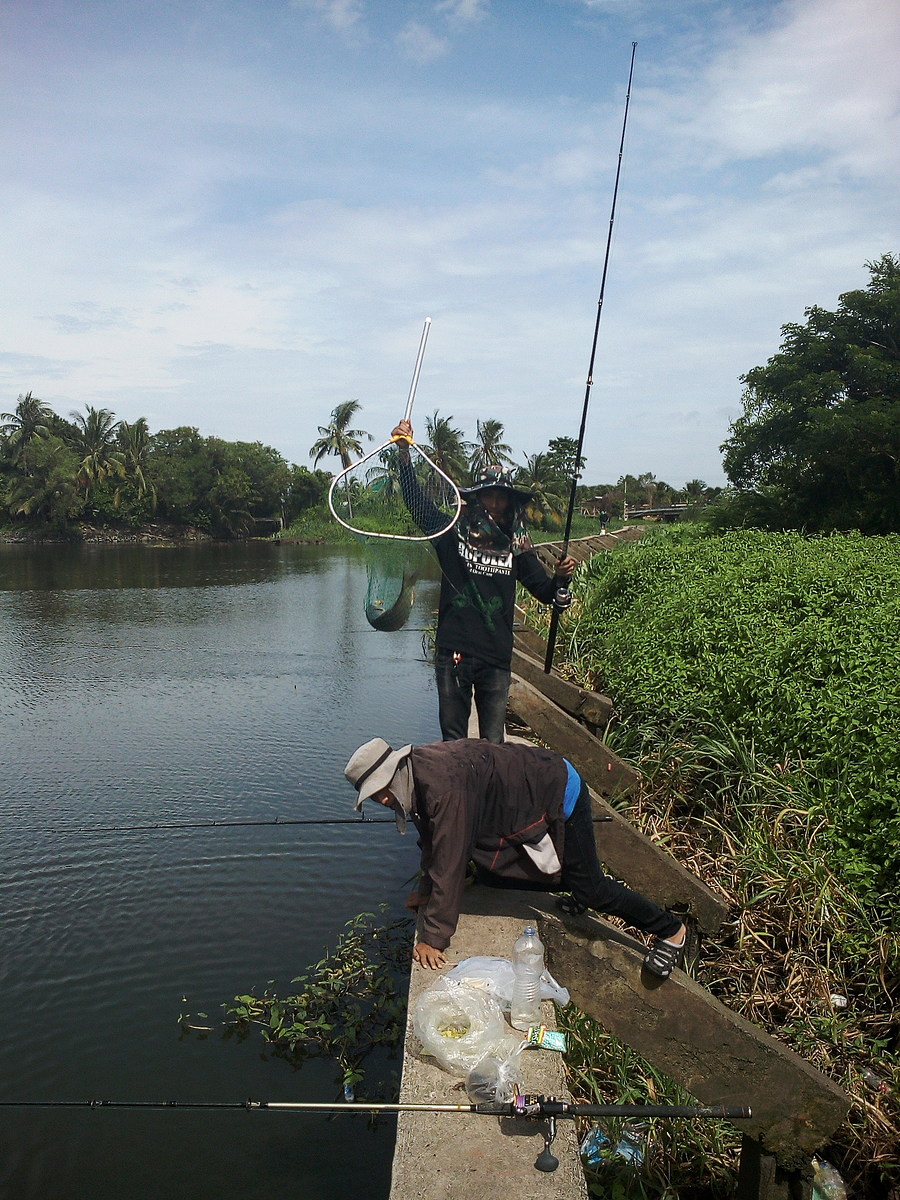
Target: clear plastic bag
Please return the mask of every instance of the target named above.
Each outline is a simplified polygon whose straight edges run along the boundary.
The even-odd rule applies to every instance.
[[[462,983],[474,989],[484,991],[499,1003],[505,1013],[510,1010],[515,974],[515,969],[511,961],[503,957],[485,956],[474,956],[463,960],[448,971],[443,978]],[[541,978],[541,1000],[554,1000],[563,1006],[570,1002],[570,995],[567,989],[558,984],[545,968]]]
[[[425,1053],[435,1058],[443,1069],[463,1077],[506,1038],[506,1024],[500,1006],[494,998],[485,991],[468,986],[444,976],[420,996],[415,1009],[413,1027]]]
[[[484,1058],[469,1071],[465,1079],[465,1089],[470,1102],[481,1103],[511,1102],[515,1096],[517,1088],[521,1088],[523,1083],[520,1060],[521,1052],[525,1043],[521,1042],[512,1045],[505,1055],[499,1049]]]

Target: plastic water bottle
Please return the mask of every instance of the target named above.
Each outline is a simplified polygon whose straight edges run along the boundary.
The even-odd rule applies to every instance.
[[[812,1200],[847,1200],[847,1194],[844,1182],[837,1170],[825,1160],[814,1159],[814,1174],[812,1184]]]
[[[541,977],[544,967],[544,948],[534,927],[528,925],[514,944],[513,959],[515,974],[511,1003],[510,1022],[514,1028],[525,1031],[529,1028],[540,1023]]]

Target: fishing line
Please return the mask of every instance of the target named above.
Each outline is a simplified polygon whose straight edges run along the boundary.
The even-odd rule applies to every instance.
[[[572,481],[561,556],[563,559],[567,554],[580,470],[580,465],[593,378],[593,373],[610,255],[613,230],[631,93],[637,42],[633,42],[630,66],[610,215],[608,233],[595,323],[579,433],[572,471]],[[551,670],[561,609],[554,605],[551,614],[544,671],[549,674]]]
[[[218,828],[236,828],[311,825],[397,825],[394,818],[372,818],[361,815],[357,817],[339,818],[317,818],[297,819],[277,818],[273,820],[217,820],[197,822],[164,822],[124,825],[64,827],[49,828],[38,832],[53,834],[105,834],[119,832],[173,831]]]

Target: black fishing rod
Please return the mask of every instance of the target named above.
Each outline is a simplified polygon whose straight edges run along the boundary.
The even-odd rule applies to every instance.
[[[359,817],[343,818],[319,818],[295,819],[277,818],[273,820],[217,820],[198,822],[161,822],[130,825],[78,826],[52,828],[36,831],[45,834],[87,834],[104,835],[115,833],[194,830],[199,829],[265,827],[311,825],[396,825],[395,818],[371,818],[360,815]],[[610,814],[593,815],[592,820],[596,823],[610,822],[614,819]]]
[[[612,238],[631,92],[637,42],[633,42],[630,66],[611,208],[607,241],[587,378],[580,428],[572,473],[572,481],[561,556],[565,558],[567,554],[577,490],[593,376],[594,365],[611,250]],[[549,674],[552,668],[554,651],[561,608],[554,604],[551,615],[544,671]]]
[[[43,832],[51,834],[105,834],[119,832],[175,831],[214,828],[234,828],[315,825],[396,825],[395,818],[372,818],[361,815],[357,817],[339,818],[313,818],[297,819],[277,818],[269,820],[216,820],[196,822],[163,822],[128,825],[79,826],[51,828]]]
[[[366,1102],[276,1102],[249,1099],[237,1102],[71,1100],[67,1101],[0,1101],[0,1108],[27,1109],[31,1108],[152,1109],[203,1109],[259,1111],[353,1113],[394,1113],[411,1112],[448,1113],[525,1119],[548,1120],[548,1128],[544,1135],[544,1147],[533,1165],[544,1173],[555,1170],[560,1161],[549,1151],[556,1134],[556,1119],[561,1118],[607,1118],[718,1119],[733,1120],[750,1119],[752,1112],[750,1106],[700,1105],[689,1106],[626,1104],[581,1104],[521,1093],[512,1102],[485,1102],[470,1104],[433,1104]]]

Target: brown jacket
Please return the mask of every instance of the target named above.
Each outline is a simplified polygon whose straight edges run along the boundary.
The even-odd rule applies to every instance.
[[[563,802],[568,772],[563,758],[549,750],[512,743],[494,744],[482,740],[464,739],[419,746],[410,752],[415,791],[412,816],[418,830],[423,879],[419,890],[429,898],[422,936],[426,943],[442,950],[448,945],[457,926],[468,859],[500,876],[529,881],[546,887],[554,878],[540,871],[521,847],[525,844],[536,845],[548,833],[561,863],[563,858],[564,825]]]

